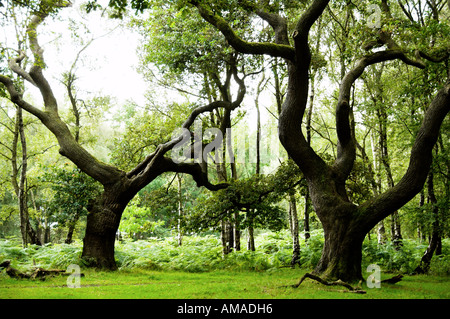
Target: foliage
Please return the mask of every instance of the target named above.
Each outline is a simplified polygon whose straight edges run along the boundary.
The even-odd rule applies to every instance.
[[[280,165],[275,173],[266,175],[257,175],[244,179],[232,181],[227,188],[205,196],[199,199],[196,206],[192,207],[190,218],[187,222],[189,229],[215,227],[222,218],[231,218],[235,212],[240,212],[241,224],[242,229],[246,228],[250,222],[260,227],[266,227],[275,230],[279,230],[285,225],[285,211],[277,204],[286,197],[286,193],[295,193],[295,188],[302,183],[300,171],[292,162],[288,161]]]
[[[160,227],[166,223],[162,220],[153,221],[154,217],[152,210],[148,207],[144,207],[139,205],[139,195],[130,205],[128,205],[123,214],[119,229],[120,232],[133,239],[145,238],[164,234]]]
[[[115,121],[119,127],[124,128],[124,132],[119,136],[113,137],[110,149],[111,162],[123,169],[128,170],[134,167],[148,155],[154,151],[158,145],[165,143],[171,139],[176,129],[182,126],[183,119],[187,117],[193,106],[189,104],[172,103],[168,105],[149,105],[142,109],[133,103],[122,107],[115,116]]]
[[[224,257],[221,250],[219,238],[214,235],[200,235],[184,236],[183,245],[179,246],[176,237],[158,238],[150,238],[146,240],[128,241],[121,241],[116,244],[116,257],[119,267],[123,270],[127,269],[132,270],[142,269],[164,271],[204,272],[217,270],[238,271],[265,271],[285,267],[290,265],[292,245],[290,235],[287,231],[275,232],[265,231],[255,237],[256,251],[241,250],[232,252]],[[83,265],[80,258],[82,245],[79,241],[71,245],[63,244],[48,244],[42,247],[33,245],[23,249],[19,243],[12,240],[0,240],[0,260],[11,259],[15,268],[28,269],[35,265],[45,268],[65,268],[71,264]],[[401,273],[410,274],[418,264],[426,246],[416,241],[406,240],[398,251],[390,241],[384,245],[378,245],[375,240],[365,240],[363,247],[363,271],[370,264],[380,265],[382,273]],[[306,245],[301,237],[301,268],[309,270],[314,268],[320,257],[323,244],[323,231],[313,231]],[[446,238],[443,242],[443,255],[433,257],[430,270],[430,275],[449,276],[450,241]]]
[[[67,163],[63,169],[55,166],[51,167],[42,167],[43,174],[39,179],[44,183],[48,184],[54,193],[53,197],[48,208],[51,211],[53,219],[61,225],[68,225],[76,223],[81,216],[87,215],[90,202],[98,197],[100,193],[99,185],[93,179],[82,172],[77,168],[71,168]]]
[[[0,240],[0,260],[11,260],[12,266],[16,268],[27,270],[33,267],[40,267],[49,269],[54,268],[65,269],[71,264],[83,265],[81,258],[80,260],[82,246],[79,242],[71,245],[65,244],[47,244],[43,246],[30,245],[26,248],[21,248],[18,243],[11,240]]]

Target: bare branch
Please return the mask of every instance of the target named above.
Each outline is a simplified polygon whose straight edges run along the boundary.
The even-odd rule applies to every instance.
[[[10,100],[24,109],[34,115],[40,119],[45,117],[46,116],[44,112],[33,106],[22,99],[22,94],[18,92],[12,80],[9,78],[5,76],[0,74],[0,82],[4,85],[8,92],[10,96]]]
[[[19,63],[26,57],[24,52],[20,51],[18,57],[9,60],[8,65],[11,70],[20,76],[24,79],[32,84],[32,85],[37,86],[33,79],[31,77],[25,70],[20,67]]]

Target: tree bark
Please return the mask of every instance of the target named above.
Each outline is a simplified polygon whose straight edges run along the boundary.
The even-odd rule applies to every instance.
[[[29,244],[34,244],[41,245],[41,242],[31,224],[30,221],[28,206],[28,192],[27,181],[28,159],[27,145],[24,127],[22,109],[17,106],[16,119],[16,133],[20,138],[22,154],[22,160],[20,178],[17,188],[18,205],[19,209],[20,222],[20,226],[22,237],[23,246],[25,247]],[[17,140],[15,140],[15,145],[17,148]],[[15,171],[18,171],[16,167]],[[15,165],[17,165],[16,161]]]
[[[178,209],[177,228],[177,232],[178,246],[182,246],[182,240],[183,236],[181,224],[183,216],[183,210],[182,191],[182,181],[181,177],[178,173],[177,175],[178,185]]]
[[[247,249],[251,251],[255,251],[255,246],[254,233],[253,222],[253,218],[251,218],[249,219],[248,234],[248,240]]]
[[[349,220],[350,216],[346,218],[337,218],[329,223],[325,222],[324,226],[325,238],[321,259],[315,269],[314,273],[323,277],[336,280],[340,279],[347,282],[352,282],[362,280],[361,264],[362,258],[362,245],[365,235],[364,231],[360,230],[354,223]]]
[[[309,240],[310,236],[310,200],[309,191],[308,189],[306,190],[305,199],[304,219],[304,232],[305,244],[307,244]]]
[[[74,215],[76,216],[72,216],[71,220],[68,222],[67,227],[68,225],[68,230],[65,242],[67,244],[71,244],[73,241],[73,234],[75,230],[75,228],[80,216],[78,212]]]
[[[290,224],[293,249],[291,261],[291,267],[294,268],[296,264],[301,265],[300,262],[300,252],[299,231],[298,222],[297,207],[295,197],[291,194],[289,201],[289,218]]]
[[[83,242],[82,258],[86,261],[89,266],[114,270],[118,268],[117,267],[114,256],[114,247],[116,235],[122,214],[129,201],[135,196],[135,193],[127,190],[122,183],[118,182],[117,184],[105,188],[101,200],[95,202],[88,208],[89,212],[87,220],[85,236]]]

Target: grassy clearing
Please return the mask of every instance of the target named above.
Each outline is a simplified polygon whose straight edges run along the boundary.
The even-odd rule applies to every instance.
[[[368,289],[363,285],[368,294],[363,295],[339,292],[346,289],[342,287],[326,287],[308,279],[298,288],[285,287],[296,283],[306,270],[281,269],[261,272],[249,271],[218,271],[199,273],[190,273],[178,271],[167,271],[139,270],[135,269],[115,272],[101,272],[89,270],[83,272],[87,275],[81,279],[81,288],[67,288],[67,277],[55,277],[42,281],[38,280],[32,281],[11,279],[4,274],[0,275],[0,299],[142,299],[279,299],[344,299],[450,299],[450,278],[433,276],[405,276],[402,281],[394,285],[384,285],[379,289]],[[385,274],[382,279],[388,278],[391,274]]]
[[[402,281],[394,285],[384,285],[379,289],[369,289],[363,285],[368,294],[362,295],[338,292],[344,287],[326,287],[308,279],[297,289],[286,287],[294,284],[319,261],[324,238],[320,232],[314,234],[307,245],[302,243],[301,256],[302,268],[293,270],[285,267],[291,261],[291,241],[288,232],[271,233],[267,232],[257,236],[257,252],[246,251],[234,252],[223,259],[221,252],[220,239],[214,236],[186,236],[182,247],[178,246],[174,238],[151,238],[145,241],[121,242],[116,243],[116,259],[120,270],[116,272],[101,272],[89,269],[82,269],[86,276],[81,279],[81,289],[72,289],[67,287],[67,277],[56,277],[41,281],[16,280],[8,277],[4,271],[0,272],[0,299],[117,299],[274,299],[278,298],[287,299],[345,298],[354,299],[399,299],[450,298],[450,244],[448,239],[443,241],[443,255],[433,258],[429,276],[407,276],[418,263],[426,246],[405,240],[403,245],[398,251],[388,244],[380,246],[373,242],[366,242],[363,247],[363,276],[368,276],[365,270],[368,264],[375,263],[381,267],[382,280],[402,272],[405,276]],[[0,240],[0,261],[8,259],[12,261],[12,266],[23,271],[29,270],[35,266],[48,269],[55,268],[66,269],[69,264],[83,265],[80,256],[82,246],[80,241],[72,245],[60,244],[51,244],[43,247],[33,246],[23,249],[18,242],[11,240]]]

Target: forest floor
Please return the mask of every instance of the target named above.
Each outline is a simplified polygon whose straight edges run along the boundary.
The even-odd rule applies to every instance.
[[[307,271],[303,269],[296,270],[286,268],[262,272],[250,271],[228,271],[224,270],[198,273],[190,273],[178,271],[155,271],[137,269],[112,272],[89,270],[83,270],[85,276],[80,278],[80,288],[69,288],[67,283],[70,279],[66,276],[49,277],[44,280],[11,279],[4,272],[0,273],[0,299],[280,299],[380,299],[450,299],[450,277],[419,275],[421,276],[404,276],[402,281],[392,285],[383,283],[381,287],[369,289],[364,282],[362,288],[368,293],[364,294],[348,293],[344,287],[336,286],[325,286],[309,279],[305,280],[299,288],[292,288]],[[382,274],[382,279],[390,278],[395,274]]]

